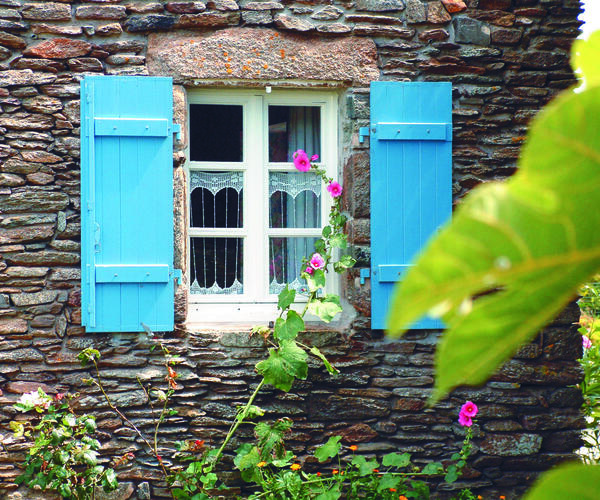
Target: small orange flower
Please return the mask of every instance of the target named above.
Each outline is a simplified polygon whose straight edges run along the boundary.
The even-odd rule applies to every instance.
[[[375,473],[379,473],[380,472],[379,469],[373,469],[374,474]]]
[[[344,475],[345,473],[345,471],[341,471],[340,475]]]
[[[406,496],[402,495],[400,495],[399,498],[399,500],[408,500]]]
[[[349,449],[352,451],[357,451],[358,447],[357,445],[352,445],[348,447],[350,448]]]
[[[301,469],[301,465],[296,463],[295,463],[290,466],[291,470],[296,471],[300,469]]]
[[[318,478],[319,477],[321,476],[321,472],[317,472],[316,474]]]
[[[394,488],[389,488],[389,491],[391,492],[395,492],[398,491]]]
[[[500,500],[504,500],[507,498],[503,495],[500,495],[499,498]]]
[[[337,469],[333,469],[332,472],[333,475],[337,475],[339,471]]]
[[[171,366],[167,366],[168,376],[171,378],[176,378],[177,376],[176,372],[175,372]]]
[[[483,497],[480,495],[478,495],[477,498],[477,500],[483,500]]]
[[[266,466],[268,464],[264,461],[262,461],[257,464],[257,467],[261,468]]]

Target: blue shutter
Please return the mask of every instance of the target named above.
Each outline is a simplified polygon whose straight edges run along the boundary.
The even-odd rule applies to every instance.
[[[371,303],[372,307],[371,328],[384,329],[393,288],[406,272],[415,257],[436,229],[451,216],[452,159],[451,84],[446,82],[425,83],[421,82],[372,82],[370,98],[370,133],[371,225]],[[411,328],[443,328],[441,321],[425,317]]]
[[[87,76],[81,83],[81,161],[82,269],[82,323],[88,332],[110,332],[143,331],[142,322],[157,331],[173,331],[174,315],[173,225],[172,125],[172,79],[165,78],[111,76]]]

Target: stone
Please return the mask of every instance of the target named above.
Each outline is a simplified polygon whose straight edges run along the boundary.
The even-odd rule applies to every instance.
[[[95,58],[86,57],[88,58],[76,58],[68,60],[68,65],[71,70],[75,72],[103,72],[103,66],[101,61]]]
[[[568,60],[568,55],[554,52],[534,51],[524,53],[521,61],[524,69],[535,69],[544,70],[553,69],[567,64]]]
[[[463,0],[441,0],[445,8],[448,12],[449,13],[456,13],[464,11],[467,7]]]
[[[451,21],[452,19],[448,12],[441,3],[438,2],[428,3],[427,22],[433,24],[445,24]]]
[[[536,453],[540,450],[542,442],[542,436],[535,434],[515,433],[509,434],[488,434],[481,443],[480,448],[482,452],[490,455],[509,456],[513,456],[532,455]]]
[[[16,394],[21,394],[28,393],[33,391],[37,391],[38,388],[40,388],[47,394],[54,394],[58,391],[45,383],[35,382],[10,381],[12,382],[7,383],[5,387],[6,392]]]
[[[54,234],[54,225],[50,226],[30,226],[8,229],[4,229],[0,230],[0,244],[9,244],[29,242],[44,240],[49,240]]]
[[[0,227],[16,227],[28,225],[42,224],[47,223],[54,223],[57,219],[57,214],[27,214],[25,215],[17,215],[5,217],[0,220]]]
[[[46,276],[49,268],[45,267],[35,268],[37,267],[26,267],[12,266],[7,269],[4,274],[11,277],[42,277]]]
[[[226,79],[247,77],[245,62],[252,59],[249,67],[251,71],[261,70],[261,78],[275,80],[284,79],[325,80],[351,82],[367,85],[373,80],[379,79],[375,44],[371,40],[358,38],[317,38],[280,33],[272,29],[249,28],[231,28],[212,33],[160,34],[150,34],[147,55],[147,67],[151,75],[173,76],[176,82],[191,79]],[[232,59],[229,69],[224,65],[222,54],[226,50]],[[331,65],[331,59],[337,60],[339,64]]]
[[[382,26],[360,25],[356,25],[353,30],[354,34],[368,36],[386,36],[398,38],[411,39],[414,37],[415,33],[414,29],[392,26]]]
[[[336,20],[340,18],[343,14],[343,10],[333,6],[327,6],[320,10],[313,13],[310,17],[313,19],[322,21],[329,20]]]
[[[191,14],[198,13],[202,12],[206,10],[206,5],[202,2],[197,2],[190,1],[186,2],[169,2],[165,5],[166,11],[177,14]]]
[[[426,22],[427,18],[427,8],[425,4],[420,0],[406,0],[406,10],[404,13],[405,18],[407,23],[412,24],[422,23]]]
[[[27,44],[21,37],[4,32],[0,32],[0,45],[11,48],[16,49],[21,49],[25,48]]]
[[[45,94],[56,97],[70,98],[79,97],[80,89],[79,84],[57,84],[53,85],[46,85],[42,87],[42,90]]]
[[[55,179],[53,175],[41,172],[35,172],[26,176],[28,182],[33,185],[47,185],[52,183]]]
[[[151,495],[150,486],[148,482],[145,481],[138,484],[137,495],[138,500],[151,500]]]
[[[20,319],[0,318],[0,334],[8,334],[23,333],[27,332],[28,328],[28,324],[24,319]]]
[[[25,185],[25,180],[20,176],[15,174],[5,173],[0,173],[0,186],[14,187],[16,186]]]
[[[8,59],[12,54],[10,50],[0,46],[0,61],[2,61]]]
[[[9,115],[0,115],[0,126],[10,129],[25,130],[29,129],[38,130],[44,130],[52,128],[54,123],[51,116],[40,114],[16,113]],[[0,78],[2,78],[2,73],[0,73]]]
[[[283,14],[277,14],[274,19],[276,26],[284,29],[296,31],[305,32],[315,29],[314,25],[308,21],[303,19]]]
[[[157,2],[143,3],[129,3],[125,5],[127,12],[132,13],[136,13],[140,14],[147,13],[158,13],[163,12],[163,4]]]
[[[206,2],[208,8],[223,11],[232,11],[239,10],[239,6],[235,0],[209,0]]]
[[[45,151],[23,151],[22,156],[25,161],[37,163],[56,163],[62,160],[61,157]]]
[[[458,17],[453,20],[453,26],[455,34],[455,42],[460,43],[467,43],[479,45],[489,45],[491,38],[491,31],[489,25],[480,21],[466,17]]]
[[[97,6],[81,6],[76,8],[75,13],[75,17],[78,19],[103,20],[110,20],[114,19],[117,20],[126,18],[127,16],[126,10],[124,6],[109,5]]]
[[[144,50],[146,47],[145,43],[137,40],[122,40],[111,43],[108,43],[100,45],[101,49],[111,54],[125,52],[132,52],[136,54]]]
[[[403,0],[355,0],[355,6],[356,10],[363,11],[401,11],[405,9],[405,5]]]
[[[273,23],[273,16],[270,10],[265,10],[263,11],[242,11],[242,21],[246,24],[253,25],[267,25]]]
[[[0,8],[0,18],[3,19],[9,19],[18,20],[22,19],[22,17],[18,10],[12,9],[6,9]]]
[[[43,3],[34,3],[24,4],[21,10],[23,18],[29,20],[42,20],[47,21],[51,20],[58,21],[67,21],[71,20],[71,7],[63,3],[49,2],[45,2]]]
[[[11,67],[15,69],[28,69],[37,72],[46,72],[57,73],[66,69],[66,67],[63,63],[59,61],[43,59],[18,57],[11,61]],[[52,80],[56,80],[55,76]]]
[[[65,252],[49,251],[40,251],[38,252],[27,252],[6,254],[6,259],[10,264],[19,265],[33,265],[37,266],[42,265],[52,266],[61,265],[72,265],[80,263],[80,258],[78,254]]]
[[[449,38],[449,34],[446,30],[439,28],[435,29],[427,30],[418,35],[419,40],[426,41],[438,41],[445,40]]]
[[[0,195],[0,203],[3,208],[3,213],[15,213],[31,211],[40,212],[55,212],[64,209],[68,204],[68,197],[65,193],[38,191],[31,191],[27,192],[19,192],[8,195]]]
[[[38,34],[54,34],[72,36],[76,36],[82,33],[82,26],[61,26],[50,24],[40,23],[32,26],[33,33]]]
[[[350,419],[355,418],[381,417],[389,415],[390,411],[389,403],[385,401],[365,398],[356,398],[342,397],[334,395],[328,396],[313,395],[308,401],[306,401],[309,418],[314,419],[331,420],[338,421],[341,414]]]
[[[246,10],[280,10],[285,7],[279,2],[271,1],[252,1],[244,4],[243,7]]]
[[[100,36],[109,36],[122,34],[123,30],[120,24],[115,22],[116,23],[111,23],[103,25],[96,27],[96,34]]]
[[[368,425],[364,423],[359,423],[338,431],[338,434],[341,435],[344,441],[351,444],[370,441],[374,439],[378,436],[377,432]]]
[[[352,31],[351,27],[344,23],[329,23],[327,24],[319,24],[316,28],[318,32],[329,33],[347,33]]]
[[[10,30],[19,31],[24,31],[28,30],[29,26],[25,23],[12,21],[1,19],[0,20],[0,30],[7,30],[12,31]]]
[[[167,30],[175,25],[176,18],[171,16],[150,14],[146,16],[133,16],[127,19],[125,23],[125,30],[129,32],[140,32],[160,30]]]
[[[56,76],[51,74],[35,72],[30,69],[18,69],[16,70],[7,70],[0,73],[0,86],[13,86],[17,85],[21,86],[26,85],[38,85],[51,83],[56,80]]]
[[[90,43],[80,40],[74,40],[61,38],[54,39],[42,42],[32,47],[28,47],[24,52],[24,55],[29,56],[33,56],[50,59],[67,59],[69,58],[83,56],[89,53],[92,47]]]
[[[105,60],[109,64],[118,66],[125,65],[143,65],[145,62],[145,56],[129,55],[111,55]]]
[[[506,10],[510,8],[513,0],[479,0],[478,8],[485,10]]]
[[[35,112],[51,114],[63,110],[62,102],[58,99],[53,97],[43,96],[37,96],[25,99],[22,102],[23,107],[28,111]]]
[[[498,45],[517,45],[521,41],[522,35],[522,31],[518,29],[496,28],[491,31],[491,43]]]

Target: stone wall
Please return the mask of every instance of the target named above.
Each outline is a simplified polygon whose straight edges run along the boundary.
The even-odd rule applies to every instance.
[[[0,366],[0,424],[6,437],[8,422],[15,416],[10,404],[22,393],[42,385],[50,392],[81,391],[80,408],[97,410],[106,456],[135,451],[138,459],[119,474],[126,483],[121,497],[158,498],[164,495],[156,470],[129,429],[109,412],[98,394],[80,381],[90,374],[79,367],[75,356],[84,347],[93,345],[103,351],[102,374],[111,390],[140,426],[147,428],[150,422],[135,377],[160,380],[160,358],[149,352],[146,338],[133,334],[88,334],[80,327],[79,81],[86,74],[144,75],[169,74],[175,78],[179,122],[183,122],[186,86],[278,85],[336,87],[341,94],[345,204],[353,218],[348,227],[359,268],[369,265],[368,144],[358,144],[358,127],[368,125],[368,80],[448,80],[454,83],[454,196],[456,201],[478,183],[511,175],[531,117],[560,90],[575,83],[568,65],[569,48],[578,31],[578,0],[398,0],[198,1],[62,0],[39,2],[0,0]],[[460,446],[462,432],[456,422],[458,406],[468,397],[481,407],[474,454],[464,480],[480,494],[518,496],[540,471],[571,455],[578,442],[580,396],[573,386],[579,379],[580,340],[572,323],[578,319],[574,306],[524,349],[482,389],[459,389],[432,410],[424,406],[432,384],[436,332],[414,332],[394,343],[369,330],[369,286],[356,287],[357,269],[345,279],[344,296],[357,313],[352,323],[342,331],[311,332],[306,340],[321,346],[343,373],[334,380],[317,368],[289,394],[265,390],[258,402],[274,416],[291,415],[296,422],[290,444],[299,456],[334,433],[344,434],[346,443],[358,443],[361,452],[372,454],[399,448],[413,452],[418,461],[448,457]],[[240,331],[189,331],[182,325],[165,337],[172,350],[184,357],[175,405],[180,413],[165,424],[166,442],[190,437],[214,441],[225,433],[235,405],[245,400],[257,382],[252,365],[266,352],[261,342]],[[284,54],[291,59],[304,46],[323,47],[313,53],[313,72],[284,63],[280,45],[260,55],[255,65],[222,63],[166,65],[160,51],[184,39],[234,40],[243,33],[256,40],[268,33],[285,46]],[[9,498],[28,498],[29,493],[14,492],[12,482],[25,449],[17,441],[0,450],[0,486]],[[176,208],[180,236],[175,259],[185,264],[184,145],[181,141],[175,154]],[[327,63],[331,47],[350,60],[332,69]],[[185,320],[185,302],[178,301],[178,320]],[[232,50],[244,51],[244,45],[231,42]]]

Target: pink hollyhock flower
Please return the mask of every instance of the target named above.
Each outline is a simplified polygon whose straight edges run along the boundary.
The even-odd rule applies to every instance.
[[[315,162],[319,160],[319,155],[317,154],[313,154],[310,159],[311,162]]]
[[[458,421],[461,426],[466,427],[471,427],[472,425],[472,419],[464,414],[460,412],[459,416]]]
[[[307,266],[305,270],[306,273],[311,274],[313,273],[313,268],[311,266]]]
[[[478,408],[477,408],[476,404],[470,401],[467,401],[461,408],[460,413],[465,415],[467,417],[472,418],[476,416],[478,412]]]
[[[313,269],[320,269],[324,267],[325,263],[325,262],[322,256],[318,253],[314,253],[309,262]]]
[[[342,193],[342,187],[338,182],[334,181],[328,184],[327,189],[327,190],[331,195],[334,199],[335,198],[339,197]]]
[[[293,155],[293,162],[296,169],[302,172],[308,172],[311,167],[309,159],[305,151],[301,150],[297,150]]]
[[[585,335],[582,335],[582,344],[584,349],[589,349],[592,347],[592,343],[590,339],[590,338]]]
[[[65,398],[65,394],[63,393],[57,393],[56,396],[55,395],[57,401],[60,401],[64,399]]]

